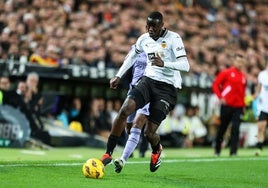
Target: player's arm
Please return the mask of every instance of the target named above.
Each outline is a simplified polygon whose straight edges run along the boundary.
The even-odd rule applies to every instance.
[[[226,76],[224,72],[220,72],[215,78],[212,84],[212,90],[220,100],[223,98],[222,93],[222,84],[225,80],[223,79],[225,79],[227,75]]]
[[[175,61],[176,62],[164,62],[164,67],[167,67],[176,70],[183,71],[187,71],[187,73],[190,69],[190,66],[187,58],[185,48],[181,37],[177,34],[176,34],[172,40],[173,41],[172,46],[173,53],[174,53],[176,58]]]
[[[253,96],[254,99],[257,98],[261,90],[262,85],[259,83],[258,82],[256,89],[256,90]]]
[[[168,67],[168,68],[181,71],[184,71],[188,72],[190,70],[190,66],[187,58],[186,55],[182,55],[184,56],[180,56],[176,57],[176,61],[174,62],[164,62],[164,67]]]
[[[135,62],[135,61],[138,56],[139,55],[135,52],[135,48],[131,50],[127,55],[122,65],[117,73],[115,77],[110,80],[110,88],[115,89],[116,89],[120,82],[121,77],[132,67]]]
[[[186,55],[181,56],[177,57],[175,61],[171,62],[164,62],[159,55],[160,54],[156,54],[156,56],[152,58],[152,60],[151,61],[153,66],[165,67],[175,70],[183,71],[187,71],[188,72],[190,68],[190,66],[187,58]]]
[[[116,76],[121,78],[133,65],[135,63],[136,59],[138,56],[139,55],[135,52],[135,48],[133,48],[127,55],[122,65],[116,75]]]

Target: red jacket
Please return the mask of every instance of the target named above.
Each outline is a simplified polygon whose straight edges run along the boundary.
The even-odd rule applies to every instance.
[[[212,85],[212,89],[213,91],[218,97],[220,99],[224,98],[227,106],[236,107],[243,107],[245,106],[244,97],[245,99],[246,85],[246,78],[245,74],[236,68],[235,67],[231,67],[220,72],[216,77]]]

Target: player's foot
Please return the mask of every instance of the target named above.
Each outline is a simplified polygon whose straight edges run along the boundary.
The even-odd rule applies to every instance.
[[[150,170],[151,172],[155,172],[159,167],[161,164],[161,158],[162,146],[160,143],[160,146],[157,152],[157,153],[154,154],[153,152],[151,155]]]
[[[237,155],[237,153],[231,153],[230,156],[232,157],[236,157]]]
[[[124,161],[121,159],[115,159],[114,162],[115,167],[115,171],[116,173],[120,173],[122,169],[124,166]]]
[[[139,155],[140,158],[144,158],[145,156],[145,152],[140,152]]]
[[[106,153],[102,156],[101,160],[104,165],[105,166],[111,163],[112,161],[112,156]]]
[[[259,149],[255,152],[255,156],[260,156],[262,151],[263,150]]]

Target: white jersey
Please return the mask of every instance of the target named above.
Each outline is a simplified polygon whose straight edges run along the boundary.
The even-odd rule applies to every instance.
[[[147,64],[144,75],[158,81],[166,82],[167,83],[173,85],[177,88],[181,88],[182,80],[181,76],[179,71],[163,66],[165,67],[151,66],[151,58],[158,54],[164,62],[176,62],[178,57],[185,57],[186,55],[184,45],[181,38],[177,33],[170,31],[166,30],[163,36],[156,41],[150,37],[148,33],[146,33],[140,36],[136,43],[136,50],[139,52],[145,52],[147,55]]]
[[[140,53],[145,52],[147,56],[147,65],[145,69],[144,75],[152,79],[170,84],[177,88],[181,88],[182,80],[181,76],[179,71],[189,71],[189,64],[186,56],[186,52],[181,37],[177,33],[164,29],[163,35],[157,40],[152,39],[149,35],[149,33],[145,33],[139,37],[135,45],[135,52],[128,54],[123,64],[120,68],[116,76],[121,77],[133,64]],[[164,63],[164,67],[152,66],[152,61],[151,63],[152,58],[156,56],[158,53]]]
[[[261,90],[259,96],[259,106],[258,106],[260,111],[262,111],[268,113],[268,69],[261,71],[258,76],[258,81],[261,85]]]

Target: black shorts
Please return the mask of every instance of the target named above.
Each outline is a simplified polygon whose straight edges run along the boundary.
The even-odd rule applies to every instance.
[[[258,116],[258,121],[268,121],[268,113],[261,111],[259,117]]]
[[[163,82],[151,79],[151,78],[144,76],[143,76],[129,93],[128,97],[133,99],[136,103],[136,109],[138,109],[142,107],[146,104],[150,102],[150,106],[149,113],[150,111],[149,120],[159,125],[163,119],[165,119],[166,115],[175,107],[177,100],[177,90],[173,85]]]

